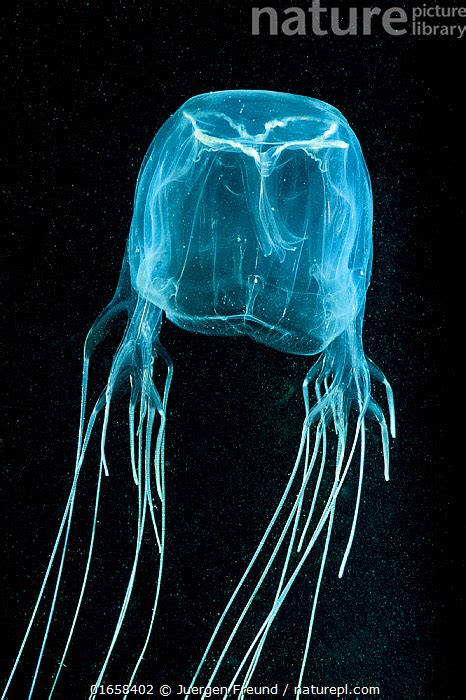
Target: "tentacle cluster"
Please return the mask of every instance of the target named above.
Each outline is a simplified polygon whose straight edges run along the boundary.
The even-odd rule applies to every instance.
[[[309,621],[297,686],[301,687],[309,652],[318,599],[329,548],[336,509],[339,495],[359,452],[359,470],[357,494],[349,537],[338,575],[343,574],[353,541],[359,510],[365,463],[365,420],[372,415],[379,422],[383,446],[385,479],[389,480],[389,432],[383,413],[371,394],[371,376],[384,384],[390,416],[390,433],[395,437],[395,416],[392,390],[384,375],[363,353],[360,335],[355,327],[338,338],[324,351],[307,375],[303,384],[303,392],[306,413],[298,451],[291,474],[275,511],[252,558],[220,617],[192,679],[191,686],[201,685],[205,688],[203,697],[207,697],[213,683],[225,685],[228,662],[235,657],[234,644],[247,619],[257,630],[227,685],[227,697],[235,684],[235,697],[242,697],[258,666],[268,634],[291,588],[304,569],[306,562],[320,535],[325,538],[313,595],[310,602]],[[279,573],[274,595],[261,619],[250,614],[266,580],[274,577],[280,560]],[[323,499],[320,495],[324,474],[330,470],[332,486],[320,513],[315,505]],[[329,462],[328,430],[334,431],[337,443],[333,467]],[[316,402],[311,406],[310,387],[314,384]],[[249,591],[247,602],[239,604],[245,590]],[[350,416],[355,414],[354,427],[350,430]],[[272,553],[265,555],[266,550],[273,547]]]
[[[51,683],[49,697],[53,696],[71,644],[84,598],[92,563],[96,536],[103,475],[109,475],[105,449],[112,397],[122,387],[130,390],[129,421],[130,464],[137,495],[137,527],[135,551],[125,592],[109,647],[96,682],[96,686],[101,683],[124,622],[135,581],[144,532],[148,524],[152,527],[157,545],[158,557],[158,573],[151,616],[142,648],[136,661],[128,685],[132,683],[146,649],[154,624],[160,590],[165,548],[165,504],[164,449],[167,402],[173,372],[171,359],[160,343],[159,336],[162,312],[151,303],[135,296],[131,289],[128,266],[126,259],[114,299],[96,320],[87,337],[84,350],[81,405],[77,453],[72,485],[40,590],[21,645],[2,696],[6,698],[11,683],[20,663],[32,631],[38,624],[38,611],[43,607],[46,590],[53,591],[46,617],[47,621],[34,671],[28,697],[33,695],[52,626],[57,613],[57,599],[62,587],[63,570],[66,564],[69,540],[73,525],[73,512],[79,493],[79,480],[84,467],[86,454],[99,414],[103,415],[101,435],[101,456],[94,502],[91,533],[79,595],[61,658]],[[88,384],[91,358],[105,336],[113,318],[125,312],[128,318],[125,332],[113,360],[105,387],[87,418]],[[156,358],[164,363],[166,370],[163,392],[159,393],[153,380],[154,364]],[[154,447],[153,438],[158,416],[158,427]]]

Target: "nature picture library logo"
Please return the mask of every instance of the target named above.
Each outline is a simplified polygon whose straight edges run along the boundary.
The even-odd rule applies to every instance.
[[[279,35],[295,36],[304,35],[325,36],[329,35],[344,36],[371,35],[380,29],[389,35],[397,37],[406,36],[463,38],[466,32],[466,6],[429,4],[424,3],[410,7],[391,6],[383,7],[372,6],[360,7],[323,6],[320,0],[313,0],[309,7],[295,6],[277,10],[272,6],[252,7],[251,26],[253,35]]]

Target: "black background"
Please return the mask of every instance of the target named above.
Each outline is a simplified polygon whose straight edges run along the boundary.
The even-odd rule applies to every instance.
[[[447,604],[451,596],[453,477],[447,454],[448,388],[453,382],[446,324],[449,265],[456,249],[458,200],[453,196],[455,148],[462,76],[459,39],[391,37],[378,30],[370,37],[251,37],[249,3],[135,3],[63,2],[58,5],[26,3],[10,8],[7,105],[12,121],[4,179],[7,196],[6,255],[6,459],[2,478],[5,552],[2,561],[7,672],[23,634],[67,496],[73,467],[80,393],[81,353],[85,334],[116,286],[131,216],[135,179],[145,150],[163,121],[192,94],[220,89],[261,88],[311,95],[335,105],[344,113],[360,139],[373,183],[375,208],[373,281],[369,291],[364,338],[366,352],[382,367],[395,390],[399,435],[392,445],[392,479],[385,484],[377,430],[373,427],[358,530],[345,578],[336,579],[351,517],[355,483],[349,487],[328,564],[306,681],[310,684],[380,684],[382,698],[449,698]],[[165,324],[162,337],[175,363],[167,437],[168,543],[159,623],[138,676],[140,683],[188,683],[217,617],[250,556],[286,482],[299,437],[302,415],[300,387],[310,359],[285,356],[241,339],[199,337]],[[134,533],[134,492],[126,455],[125,402],[122,397],[110,435],[110,479],[106,480],[96,567],[86,607],[56,697],[81,698],[99,670],[128,573]],[[84,478],[74,546],[50,649],[35,697],[46,698],[50,675],[76,597],[90,520],[90,503],[98,459],[93,452]],[[297,682],[295,669],[304,638],[310,589],[303,584],[293,597],[266,654],[264,669],[256,683]],[[108,682],[125,682],[143,637],[153,589],[154,554],[147,546],[128,624],[110,667]],[[23,698],[40,638],[36,635],[9,698]],[[119,333],[98,355],[91,384],[101,385]]]

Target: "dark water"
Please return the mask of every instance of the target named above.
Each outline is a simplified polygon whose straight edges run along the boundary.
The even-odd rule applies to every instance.
[[[306,680],[319,685],[380,685],[382,698],[449,698],[446,645],[454,534],[449,518],[455,498],[452,469],[447,450],[448,388],[453,382],[447,344],[449,238],[454,236],[454,129],[456,89],[447,78],[456,59],[459,41],[387,37],[250,37],[249,6],[215,5],[201,12],[187,6],[117,5],[109,13],[77,3],[55,13],[24,7],[11,17],[13,130],[10,141],[11,165],[5,171],[9,220],[6,250],[7,314],[5,391],[6,405],[3,525],[5,545],[2,564],[4,635],[10,649],[3,666],[8,669],[21,640],[63,510],[73,469],[79,405],[81,350],[86,330],[114,291],[129,225],[135,180],[140,161],[156,129],[188,96],[213,89],[262,87],[316,96],[340,107],[360,139],[373,182],[375,211],[373,280],[369,291],[364,338],[366,352],[382,367],[394,388],[399,433],[391,451],[392,479],[385,484],[377,426],[368,431],[368,460],[357,534],[344,579],[336,578],[351,521],[356,482],[355,471],[342,497],[324,583]],[[252,553],[286,483],[298,443],[303,415],[300,388],[310,360],[283,355],[245,340],[193,336],[166,323],[162,338],[175,363],[167,433],[167,560],[158,625],[137,679],[142,683],[188,683],[216,620]],[[99,670],[129,571],[135,528],[135,496],[127,458],[126,405],[122,398],[109,437],[110,478],[105,481],[95,568],[83,614],[56,696],[81,699]],[[264,667],[256,682],[294,684],[309,612],[312,568],[290,597],[265,650]],[[50,649],[37,689],[37,698],[47,697],[47,674],[56,659],[79,588],[77,573],[86,548],[97,469],[95,447],[83,479],[71,556]],[[109,669],[108,682],[124,682],[143,638],[154,588],[155,560],[150,544],[143,550],[138,583],[125,628]],[[10,698],[22,698],[39,640],[35,636]],[[98,388],[118,338],[98,355],[91,385]]]

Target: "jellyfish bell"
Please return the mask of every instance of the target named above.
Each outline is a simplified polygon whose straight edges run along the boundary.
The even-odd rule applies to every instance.
[[[270,629],[320,537],[323,543],[297,676],[300,687],[308,659],[315,614],[339,496],[351,467],[355,465],[358,485],[351,528],[338,575],[342,576],[354,538],[364,475],[366,417],[374,416],[381,429],[385,474],[388,480],[388,428],[382,411],[372,396],[371,377],[385,385],[392,436],[395,432],[393,394],[384,374],[364,355],[362,340],[363,315],[372,262],[372,197],[369,177],[357,138],[338,109],[316,99],[284,93],[251,90],[207,93],[188,100],[158,131],[144,159],[137,182],[132,223],[118,286],[113,299],[92,326],[85,343],[78,447],[72,487],[35,607],[3,695],[13,680],[48,587],[54,593],[46,613],[47,623],[32,677],[29,697],[33,695],[51,631],[73,520],[73,510],[86,453],[99,413],[101,418],[101,456],[92,527],[78,600],[50,689],[53,696],[79,621],[93,559],[103,474],[108,473],[105,447],[112,403],[120,386],[129,390],[129,461],[135,493],[136,546],[123,600],[113,624],[108,649],[90,697],[95,697],[117,644],[137,578],[142,541],[150,532],[156,545],[158,572],[153,604],[126,688],[131,688],[155,627],[166,549],[165,434],[169,391],[173,372],[171,358],[159,340],[163,316],[184,330],[216,336],[243,335],[282,352],[317,357],[303,382],[305,414],[299,447],[284,492],[278,495],[276,509],[215,627],[190,683],[203,686],[205,697],[214,683],[227,683],[228,692],[247,687],[258,668]],[[90,362],[95,349],[110,328],[113,316],[127,314],[127,325],[111,365],[107,382],[93,408],[87,405]],[[323,474],[330,474],[330,488],[324,495]],[[263,593],[265,581],[272,582],[273,595]],[[255,606],[260,592],[266,601],[258,612]],[[336,449],[327,449],[332,434]]]
[[[370,182],[357,139],[341,113],[320,101],[300,96],[261,91],[227,91],[193,97],[174,114],[156,136],[143,165],[136,192],[135,207],[128,248],[132,285],[138,294],[165,312],[168,319],[184,329],[215,335],[249,335],[255,340],[285,352],[307,355],[319,353],[352,324],[363,308],[370,273],[372,205]]]

